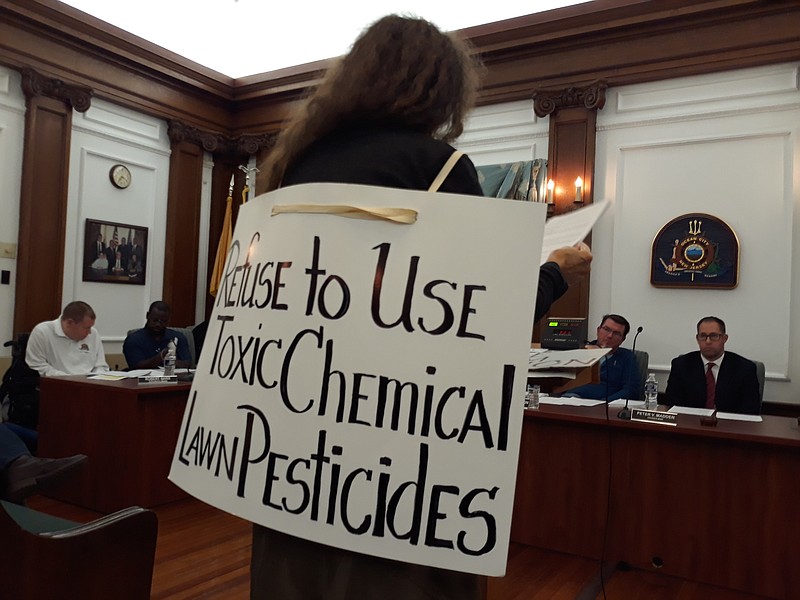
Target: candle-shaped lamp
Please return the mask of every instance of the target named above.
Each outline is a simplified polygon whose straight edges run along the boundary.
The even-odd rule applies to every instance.
[[[582,193],[583,181],[581,177],[578,177],[575,181],[575,190],[576,188],[575,201],[577,203],[583,203]]]
[[[553,179],[549,179],[547,183],[547,203],[549,204],[553,204],[554,202],[553,197],[554,189],[555,185]]]

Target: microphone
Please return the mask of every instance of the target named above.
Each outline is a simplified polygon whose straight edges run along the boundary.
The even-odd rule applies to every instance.
[[[617,418],[625,420],[630,420],[631,416],[631,412],[628,406],[628,398],[626,398],[625,407],[618,412]],[[639,326],[636,331],[633,341],[632,346],[632,352],[635,351],[636,342],[639,334],[643,332],[643,327]]]
[[[635,351],[636,342],[639,334],[643,332],[643,327],[639,326],[636,331],[636,333],[633,340],[632,347],[632,351]]]

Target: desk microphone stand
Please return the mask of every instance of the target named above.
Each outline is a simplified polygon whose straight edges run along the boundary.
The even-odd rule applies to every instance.
[[[620,419],[627,420],[631,420],[631,411],[628,405],[628,400],[627,397],[624,408],[620,410],[617,416]],[[633,340],[632,348],[632,352],[635,352],[635,347],[638,336],[643,330],[643,326],[639,326]]]
[[[631,418],[631,411],[629,407],[628,406],[628,399],[626,399],[625,407],[618,412],[617,417],[620,419],[626,420],[630,420]]]

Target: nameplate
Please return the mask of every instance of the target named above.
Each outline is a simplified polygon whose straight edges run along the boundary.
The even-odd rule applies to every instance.
[[[156,376],[138,376],[138,383],[177,383],[177,376],[167,376],[160,375]]]
[[[631,420],[637,421],[663,424],[675,426],[677,425],[677,413],[653,411],[652,410],[636,409],[632,409],[631,414]]]

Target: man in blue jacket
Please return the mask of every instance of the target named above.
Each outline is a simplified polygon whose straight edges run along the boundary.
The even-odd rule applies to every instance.
[[[156,301],[151,304],[146,316],[146,322],[144,327],[129,334],[123,344],[123,351],[128,366],[132,369],[154,369],[162,366],[170,340],[177,338],[176,360],[176,366],[180,368],[187,368],[191,366],[191,356],[186,337],[178,331],[167,328],[170,315],[170,307],[166,302]]]
[[[585,385],[570,389],[565,395],[574,396],[591,399],[615,400],[624,398],[638,400],[640,396],[640,375],[634,353],[630,350],[620,347],[630,330],[630,323],[623,317],[616,314],[605,314],[597,330],[597,338],[589,343],[589,347],[607,348],[611,351],[602,359],[600,371],[600,382]]]

